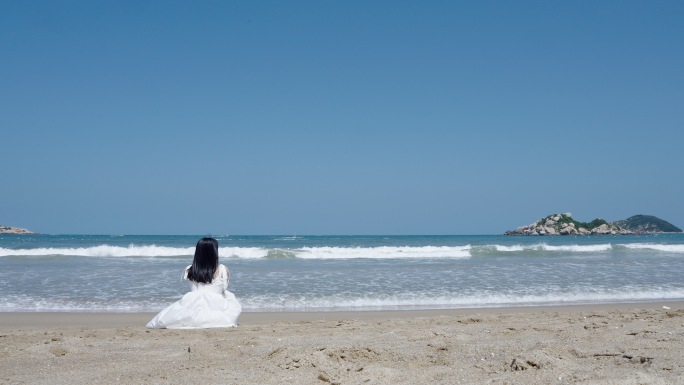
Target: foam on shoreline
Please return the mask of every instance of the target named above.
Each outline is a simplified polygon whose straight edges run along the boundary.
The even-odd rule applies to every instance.
[[[480,308],[378,311],[318,312],[243,312],[240,318],[240,325],[267,324],[277,322],[310,322],[322,320],[371,320],[421,318],[433,318],[447,316],[482,314],[518,314],[541,313],[557,313],[643,309],[684,308],[684,301],[660,301],[656,302],[572,305],[552,306],[535,306]],[[25,329],[100,328],[125,327],[143,327],[157,313],[149,312],[127,313],[89,312],[0,312],[0,330]]]

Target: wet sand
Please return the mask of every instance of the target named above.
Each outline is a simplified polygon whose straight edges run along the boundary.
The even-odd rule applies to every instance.
[[[510,384],[665,384],[684,383],[684,302],[654,302],[650,303],[576,306],[407,311],[295,313],[243,313],[238,328],[190,330],[151,330],[144,327],[154,314],[150,313],[0,313],[0,384],[216,383],[239,384],[412,384],[420,383],[455,384],[505,383]]]

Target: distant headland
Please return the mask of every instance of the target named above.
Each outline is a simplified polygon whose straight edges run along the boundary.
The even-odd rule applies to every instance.
[[[22,228],[7,226],[0,225],[0,234],[34,234],[32,231]]]
[[[520,227],[514,230],[505,231],[505,235],[541,236],[572,235],[626,235],[643,234],[666,233],[680,233],[682,230],[668,222],[654,216],[646,215],[637,215],[621,220],[610,223],[600,218],[595,219],[590,222],[580,222],[573,219],[571,213],[565,213],[563,214],[553,214],[545,217],[529,225]]]

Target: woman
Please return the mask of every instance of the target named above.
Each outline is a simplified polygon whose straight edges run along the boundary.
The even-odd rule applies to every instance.
[[[193,263],[185,269],[183,279],[189,280],[191,284],[191,291],[187,293],[178,301],[172,304],[160,312],[147,324],[147,328],[201,328],[232,327],[237,326],[239,316],[241,312],[241,306],[233,294],[227,290],[230,276],[229,270],[223,265],[219,264],[218,253],[218,242],[212,238],[205,237],[197,242]]]

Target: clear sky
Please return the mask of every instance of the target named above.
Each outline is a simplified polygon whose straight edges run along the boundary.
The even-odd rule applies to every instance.
[[[683,1],[155,1],[0,1],[0,155],[3,162],[0,183],[0,223],[47,233],[147,234],[499,234],[552,213],[569,212],[580,222],[600,217],[611,221],[649,213],[684,228],[684,22]]]

